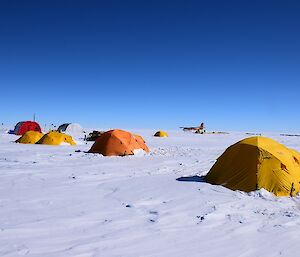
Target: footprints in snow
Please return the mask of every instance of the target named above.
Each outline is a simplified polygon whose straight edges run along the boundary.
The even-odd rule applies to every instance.
[[[156,211],[149,211],[149,213],[151,217],[149,220],[150,222],[154,223],[158,221],[158,217],[159,213]]]
[[[155,210],[144,210],[144,208],[140,209],[142,208],[136,208],[131,204],[124,204],[124,203],[121,205],[125,205],[125,208],[131,208],[136,210],[136,211],[140,212],[148,218],[146,218],[150,223],[154,223],[158,222],[159,214],[159,212]],[[162,203],[166,203],[165,201]]]

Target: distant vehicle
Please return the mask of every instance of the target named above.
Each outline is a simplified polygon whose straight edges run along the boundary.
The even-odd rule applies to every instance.
[[[84,139],[87,141],[96,141],[96,139],[100,137],[104,132],[105,131],[100,131],[94,130],[93,132],[89,133],[89,135]]]

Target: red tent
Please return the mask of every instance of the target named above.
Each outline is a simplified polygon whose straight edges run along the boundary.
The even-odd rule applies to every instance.
[[[41,128],[40,126],[37,122],[31,121],[24,121],[22,122],[18,122],[15,127],[14,130],[14,134],[18,135],[22,135],[26,132],[29,131],[36,131],[41,132]]]

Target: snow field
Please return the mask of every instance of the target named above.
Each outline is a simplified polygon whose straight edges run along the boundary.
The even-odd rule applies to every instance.
[[[33,256],[54,257],[67,256],[88,257],[92,256],[119,257],[156,257],[241,256],[245,257],[260,256],[298,256],[300,232],[300,197],[276,197],[264,190],[248,193],[230,190],[223,187],[205,183],[199,176],[206,174],[217,158],[228,146],[247,136],[243,133],[234,132],[227,135],[198,135],[176,131],[169,132],[169,138],[160,138],[152,137],[153,131],[131,131],[142,135],[150,148],[150,154],[124,157],[106,157],[96,154],[88,154],[91,143],[71,146],[22,145],[13,142],[17,137],[13,135],[0,134],[0,256]],[[282,137],[274,133],[266,134],[293,149],[300,150],[300,140],[296,137]]]

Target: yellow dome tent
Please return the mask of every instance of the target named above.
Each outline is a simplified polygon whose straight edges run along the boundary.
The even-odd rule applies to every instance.
[[[273,193],[277,196],[293,196],[299,192],[300,188],[300,153],[295,150],[290,149],[279,143],[269,138],[261,137],[251,137],[240,141],[226,149],[226,150],[217,160],[206,176],[206,181],[210,183],[222,185],[233,190],[240,190],[248,192],[263,188]]]
[[[38,144],[55,145],[64,145],[62,144],[76,145],[76,144],[72,138],[72,137],[63,133],[60,133],[56,131],[51,131],[43,136],[37,143]]]
[[[157,131],[154,135],[154,136],[159,137],[168,137],[168,133],[163,131]]]
[[[44,134],[37,131],[28,131],[24,133],[20,138],[16,140],[17,143],[30,144],[34,144],[42,138]]]

